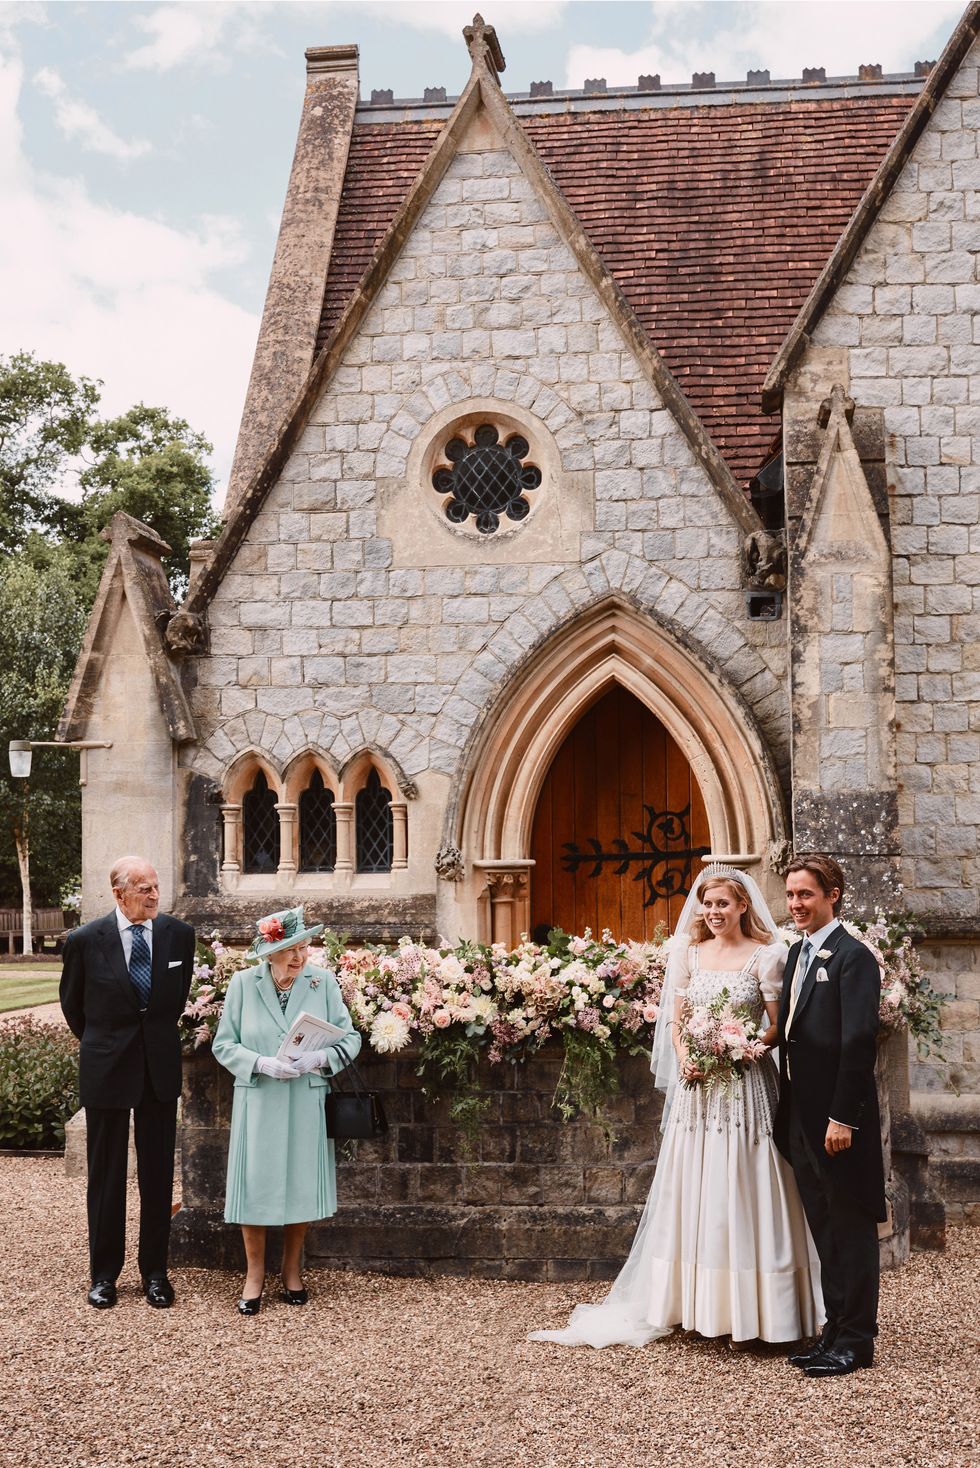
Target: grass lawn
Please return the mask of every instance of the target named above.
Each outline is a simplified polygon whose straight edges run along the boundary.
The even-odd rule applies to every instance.
[[[47,961],[39,960],[35,963],[20,965],[0,966],[0,1013],[56,1002],[61,968],[60,960]]]

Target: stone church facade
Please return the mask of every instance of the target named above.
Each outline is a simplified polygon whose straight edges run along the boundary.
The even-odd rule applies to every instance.
[[[137,846],[160,868],[166,905],[197,922],[243,936],[257,913],[299,899],[333,927],[370,939],[417,933],[508,942],[552,923],[637,937],[672,919],[702,859],[721,859],[751,870],[780,909],[781,871],[789,850],[830,849],[848,870],[854,910],[911,906],[925,926],[929,967],[946,993],[947,1067],[914,1064],[912,1079],[952,1203],[974,1199],[980,1080],[980,643],[980,85],[980,6],[970,6],[940,59],[909,76],[775,83],[764,72],[723,90],[708,76],[677,90],[644,76],[633,90],[505,96],[498,39],[478,17],[466,32],[473,74],[458,101],[359,101],[355,48],[312,50],[297,148],[220,538],[195,547],[190,587],[180,609],[168,597],[163,542],[121,515],[60,733],[113,743],[89,754],[83,805],[84,915],[104,909],[111,857]]]

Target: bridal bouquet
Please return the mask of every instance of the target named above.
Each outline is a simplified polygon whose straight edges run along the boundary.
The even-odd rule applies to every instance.
[[[681,1081],[687,1089],[709,1088],[715,1085],[727,1086],[743,1075],[747,1066],[761,1059],[768,1049],[761,1038],[761,1032],[745,1007],[732,1005],[727,990],[723,990],[710,1004],[693,1005],[685,1002],[681,1015],[680,1038],[688,1053],[681,1069]]]

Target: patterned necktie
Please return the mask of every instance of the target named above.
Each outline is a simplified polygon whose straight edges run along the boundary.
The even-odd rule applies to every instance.
[[[812,955],[812,945],[810,939],[806,938],[803,942],[800,959],[794,974],[793,987],[793,997],[794,1007],[798,998],[800,989],[810,963]]]
[[[131,925],[132,945],[129,971],[132,984],[136,991],[141,1009],[147,1009],[151,991],[151,958],[144,927],[140,925]]]

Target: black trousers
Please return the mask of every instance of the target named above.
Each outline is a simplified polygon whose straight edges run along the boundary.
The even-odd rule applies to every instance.
[[[826,1179],[805,1135],[797,1109],[791,1107],[789,1136],[791,1160],[807,1220],[821,1265],[821,1279],[827,1316],[827,1332],[835,1349],[853,1351],[861,1357],[871,1357],[876,1334],[880,1271],[877,1224],[856,1202]]]
[[[122,1270],[125,1254],[127,1164],[130,1114],[129,1109],[86,1107],[88,1178],[87,1197],[91,1280],[116,1280]],[[133,1112],[140,1208],[138,1266],[142,1278],[166,1273],[172,1207],[177,1101],[157,1101],[147,1075],[142,1100]]]

